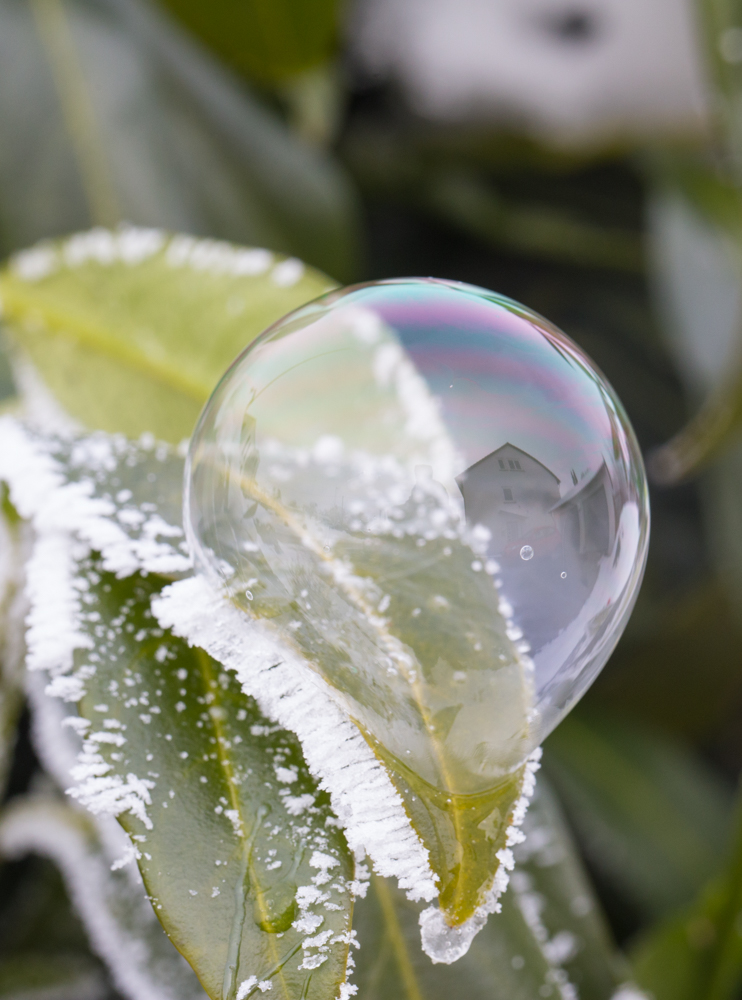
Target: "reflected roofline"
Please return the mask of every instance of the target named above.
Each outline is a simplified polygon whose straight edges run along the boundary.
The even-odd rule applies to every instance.
[[[529,453],[507,441],[499,448],[480,459],[457,477],[456,482],[460,484],[466,477],[470,473],[484,463],[495,457],[506,448],[511,448],[527,458],[535,462],[540,466],[554,479],[557,484],[561,482],[559,478],[547,467],[541,462]]]

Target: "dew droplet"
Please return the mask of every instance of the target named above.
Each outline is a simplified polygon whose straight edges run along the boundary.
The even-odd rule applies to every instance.
[[[525,561],[528,561],[532,559],[534,555],[534,550],[532,546],[528,545],[525,545],[521,547],[519,554],[521,559]]]
[[[251,601],[253,600],[254,596],[252,591],[248,589],[245,590],[245,595],[248,600]]]
[[[567,574],[566,571],[562,571],[560,575],[561,579],[565,579],[567,578]]]
[[[296,893],[296,885],[290,882],[282,882],[270,890],[257,894],[254,906],[254,921],[260,929],[268,933],[283,933],[290,927],[297,914]]]

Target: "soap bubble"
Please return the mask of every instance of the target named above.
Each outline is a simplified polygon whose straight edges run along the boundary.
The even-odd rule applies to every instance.
[[[613,391],[586,355],[559,330],[521,305],[484,289],[438,280],[398,279],[337,290],[286,316],[255,341],[229,369],[206,406],[192,441],[186,472],[185,521],[196,563],[280,650],[297,652],[330,683],[383,759],[414,771],[433,786],[464,794],[489,789],[536,747],[581,696],[608,659],[627,621],[642,577],[648,540],[648,502],[642,461],[631,427]]]

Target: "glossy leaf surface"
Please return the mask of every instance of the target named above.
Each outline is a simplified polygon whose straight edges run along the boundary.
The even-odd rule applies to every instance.
[[[520,766],[485,790],[461,759],[459,745],[446,741],[455,720],[473,741],[485,726],[502,735],[502,744],[514,758],[527,738],[527,690],[518,656],[506,632],[507,624],[497,609],[497,593],[487,577],[464,572],[471,562],[471,549],[451,539],[430,540],[422,551],[411,538],[407,547],[391,536],[380,535],[370,547],[359,537],[337,547],[338,556],[348,560],[358,574],[391,598],[388,630],[415,651],[423,673],[418,682],[408,684],[368,677],[366,689],[353,692],[360,703],[368,701],[382,719],[386,715],[388,729],[363,730],[378,758],[385,764],[413,824],[429,853],[432,870],[438,875],[439,903],[451,925],[469,919],[491,886],[500,865],[499,853],[505,846],[514,808],[522,793],[525,768]],[[343,690],[342,672],[334,679],[322,660],[324,674]],[[464,677],[452,681],[450,665],[459,666]]]
[[[470,918],[494,882],[515,804],[522,792],[525,769],[517,766],[527,751],[527,695],[522,666],[497,605],[497,593],[488,576],[463,572],[471,563],[473,550],[459,541],[442,538],[429,542],[423,552],[410,538],[406,545],[389,536],[348,538],[336,546],[334,556],[354,569],[353,580],[333,580],[327,572],[325,551],[289,508],[261,493],[259,502],[268,515],[260,524],[262,542],[281,554],[311,608],[323,608],[334,629],[318,629],[297,600],[289,601],[274,567],[255,555],[255,571],[261,582],[250,597],[241,599],[245,614],[268,619],[286,641],[291,642],[343,697],[348,711],[388,771],[404,802],[408,815],[429,853],[432,870],[439,876],[440,903],[452,925]],[[465,741],[477,742],[484,730],[500,734],[501,763],[514,769],[498,780],[489,782],[469,769],[459,744],[446,740],[455,720]],[[384,670],[382,652],[399,642],[416,650],[422,673],[412,684],[397,670]],[[391,606],[383,620],[374,610],[385,593]],[[460,674],[452,674],[451,665],[460,667]]]
[[[245,981],[270,982],[275,997],[325,999],[345,979],[352,901],[347,882],[353,878],[353,863],[340,832],[332,824],[328,803],[308,774],[295,737],[270,725],[242,693],[236,681],[205,654],[164,633],[151,618],[148,601],[163,585],[156,577],[119,579],[98,572],[92,561],[82,569],[90,585],[88,611],[95,640],[96,671],[78,708],[92,724],[84,746],[111,766],[110,772],[139,790],[140,805],[120,818],[140,852],[139,864],[154,907],[170,937],[191,963],[210,996],[230,1000]],[[95,789],[87,805],[96,809]],[[105,790],[97,804],[105,806]]]

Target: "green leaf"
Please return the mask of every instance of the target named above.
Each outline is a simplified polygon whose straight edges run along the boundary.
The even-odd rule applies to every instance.
[[[164,1000],[203,1000],[204,994],[193,972],[171,944],[143,897],[141,883],[125,870],[111,870],[111,859],[104,848],[98,826],[94,821],[51,794],[15,798],[4,811],[0,824],[0,853],[6,858],[21,858],[30,853],[50,858],[59,868],[76,911],[85,926],[91,949],[105,962],[118,991],[129,1000],[140,1000],[143,996],[160,997]],[[65,919],[64,906],[53,897],[45,896],[51,910],[37,916],[35,939],[17,941],[12,955],[22,955],[26,950],[45,948],[51,956],[69,954],[68,928],[55,925]],[[78,922],[73,918],[69,925],[76,932]]]
[[[385,763],[395,786],[401,794],[408,816],[429,853],[431,868],[439,878],[439,902],[449,924],[456,927],[472,916],[487,894],[501,865],[498,855],[507,845],[508,831],[512,824],[514,808],[522,793],[526,767],[521,767],[496,786],[479,795],[458,795],[450,790],[438,788],[428,783],[400,760],[387,752],[379,740],[369,740],[379,759]]]
[[[346,663],[333,661],[332,653],[319,657],[321,671],[335,687],[349,692],[356,702],[372,711],[351,712],[401,795],[409,818],[429,852],[431,868],[438,876],[439,901],[449,923],[456,926],[471,917],[491,887],[501,863],[498,855],[506,846],[515,807],[523,791],[527,766],[518,767],[491,784],[462,763],[461,739],[482,737],[482,703],[486,704],[486,728],[502,733],[501,758],[519,758],[527,731],[526,689],[517,652],[506,634],[507,623],[498,610],[498,593],[487,576],[471,574],[472,549],[458,541],[443,537],[427,542],[422,556],[415,539],[377,535],[370,547],[365,536],[349,533],[335,547],[336,556],[354,567],[354,573],[389,597],[389,632],[407,648],[414,649],[423,674],[414,684],[380,680],[370,672],[360,683],[357,676],[349,683]],[[449,739],[455,723],[458,735]]]
[[[633,965],[637,980],[659,1000],[735,1000],[742,985],[742,929],[739,922],[742,909],[742,826],[738,819],[733,851],[723,875],[706,886],[693,905],[650,930],[636,944],[632,953]]]
[[[253,503],[252,522],[257,524],[255,554],[240,554],[240,571],[230,583],[232,600],[249,616],[265,619],[342,695],[349,714],[383,764],[402,797],[408,815],[430,856],[430,865],[439,878],[439,900],[448,923],[456,927],[471,917],[493,887],[516,807],[528,778],[528,697],[522,658],[507,633],[508,622],[499,610],[499,594],[488,575],[470,573],[474,549],[459,538],[442,535],[419,548],[416,536],[368,535],[360,528],[345,527],[330,556],[305,516],[266,491],[258,480],[244,475],[239,483],[246,500]],[[394,650],[414,649],[417,665],[408,673],[390,658]],[[302,593],[309,608],[325,607],[336,631],[330,632],[304,611]],[[409,519],[419,515],[429,497],[399,505]],[[329,565],[353,567],[352,576],[328,572]],[[248,595],[245,585],[252,577],[258,581]],[[375,613],[383,599],[385,619]]]
[[[576,988],[581,1000],[607,1000],[627,974],[609,939],[602,916],[555,803],[541,779],[525,824],[528,834],[525,843],[516,849],[517,860],[511,886],[502,898],[502,913],[491,916],[466,955],[452,966],[434,965],[419,950],[416,908],[389,882],[375,877],[368,898],[357,904],[355,921],[361,944],[356,977],[363,1000],[434,1000],[462,996],[478,1000],[531,1000],[535,997],[570,996],[569,987]]]
[[[296,738],[266,721],[232,676],[200,650],[191,648],[156,627],[148,602],[162,588],[162,579],[137,575],[119,581],[90,558],[80,568],[88,587],[87,626],[95,639],[95,674],[88,679],[79,711],[92,724],[84,742],[82,785],[77,792],[92,810],[110,808],[113,793],[120,809],[132,808],[119,817],[140,853],[139,864],[152,903],[171,940],[190,962],[211,998],[233,1000],[240,985],[254,977],[272,984],[272,996],[286,1000],[323,1000],[336,994],[346,975],[352,902],[353,861],[334,822],[327,799],[307,772]]]
[[[547,740],[544,766],[555,785],[592,863],[617,891],[649,917],[657,917],[688,901],[718,869],[730,820],[730,797],[718,778],[687,750],[668,737],[637,723],[578,710],[562,723]]]
[[[123,219],[139,224],[199,233],[296,255],[349,281],[354,275],[358,251],[358,211],[353,189],[337,162],[298,140],[281,120],[153,6],[132,0],[34,0],[27,4],[4,3],[0,9],[0,126],[4,138],[0,152],[0,256],[43,238],[97,225],[112,225]]]
[[[31,358],[52,393],[70,415],[90,427],[137,436],[146,431],[174,443],[189,435],[203,404],[228,365],[265,327],[301,304],[329,289],[333,283],[320,273],[262,251],[178,236],[168,239],[157,232],[126,229],[115,232],[99,230],[21,255],[0,276],[0,289],[5,319],[13,336]]]
[[[161,0],[177,17],[229,63],[249,77],[263,82],[272,83],[309,69],[325,61],[333,54],[338,34],[339,0],[212,0],[208,8],[194,0]]]
[[[0,758],[0,799],[4,791],[15,744],[16,728],[23,700],[22,677],[24,649],[23,644],[23,619],[24,605],[22,593],[22,530],[14,510],[8,501],[4,485],[0,484]]]

